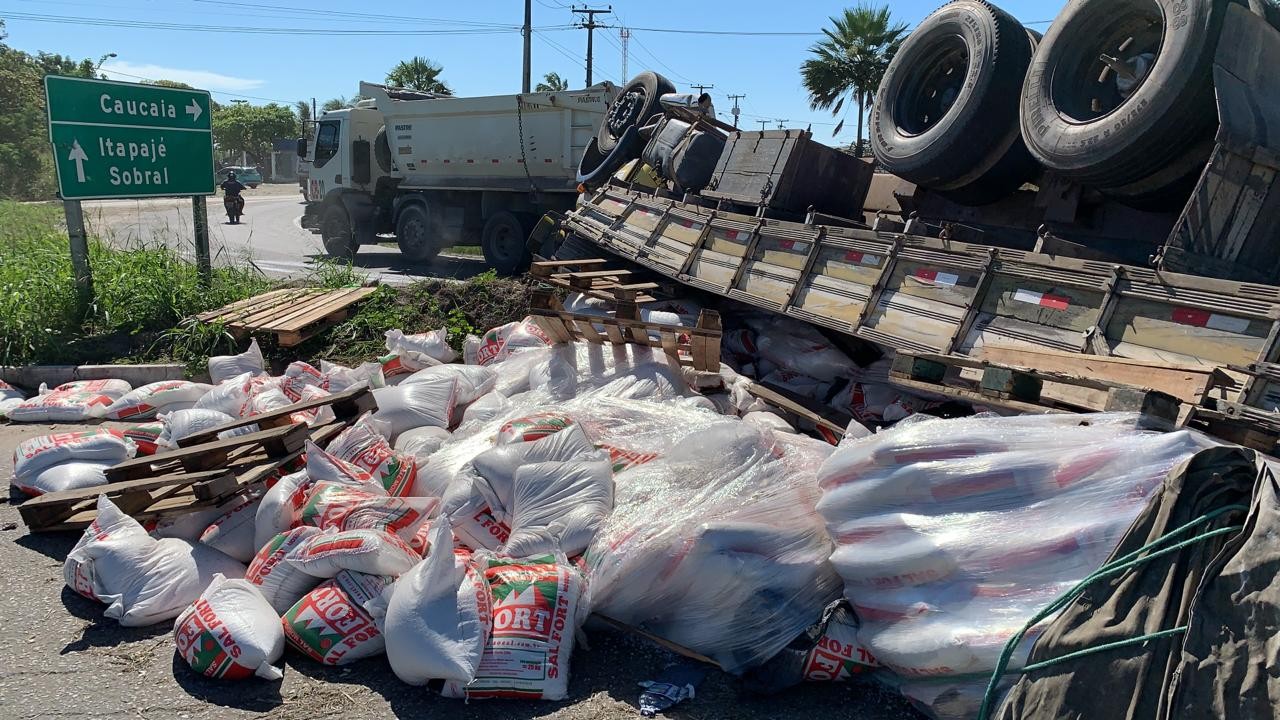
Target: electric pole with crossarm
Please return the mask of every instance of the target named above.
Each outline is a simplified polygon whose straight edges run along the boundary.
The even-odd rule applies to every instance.
[[[579,28],[586,29],[588,33],[586,56],[586,86],[589,87],[593,84],[592,77],[593,49],[593,32],[595,28],[607,27],[596,23],[594,17],[598,14],[608,14],[612,12],[610,5],[605,9],[594,9],[587,7],[582,8],[572,7],[571,12],[576,14],[585,15],[587,20],[578,24]]]

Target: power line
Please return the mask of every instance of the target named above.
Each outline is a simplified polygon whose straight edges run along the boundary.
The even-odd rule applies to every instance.
[[[823,32],[787,32],[765,31],[741,31],[671,28],[633,27],[632,30],[640,31],[666,33],[723,36],[778,36],[782,37],[789,36],[801,36],[805,37],[824,36]]]
[[[542,33],[535,30],[534,35],[540,40],[545,43],[554,50],[574,63],[576,67],[585,69],[585,66],[581,59],[566,48],[547,37]]]
[[[487,35],[519,33],[522,28],[515,26],[505,29],[360,29],[347,27],[339,28],[291,28],[243,26],[208,25],[154,21],[126,20],[93,17],[46,15],[28,13],[6,12],[5,17],[12,20],[77,25],[88,25],[100,27],[121,27],[136,29],[267,35],[287,35],[304,36],[308,35],[412,36]],[[541,30],[566,29],[558,28],[541,28]]]
[[[249,8],[257,10],[271,10],[284,13],[288,13],[292,16],[303,14],[325,17],[336,17],[359,20],[390,21],[396,23],[408,22],[457,25],[494,29],[506,29],[517,28],[521,26],[511,24],[414,16],[392,15],[286,6],[268,5],[258,3],[234,2],[219,0],[189,0],[195,3],[223,6],[232,6]]]
[[[641,49],[660,66],[668,72],[673,77],[686,83],[693,81],[691,79],[683,75],[668,65],[646,47],[636,35],[632,34],[631,38],[636,44]],[[635,30],[630,27],[629,30]]]

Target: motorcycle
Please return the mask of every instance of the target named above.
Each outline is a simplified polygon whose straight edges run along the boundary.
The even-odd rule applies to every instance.
[[[231,224],[238,224],[243,212],[245,202],[243,196],[238,195],[234,196],[224,196],[224,209]]]

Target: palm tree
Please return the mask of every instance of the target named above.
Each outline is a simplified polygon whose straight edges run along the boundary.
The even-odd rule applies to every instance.
[[[366,99],[362,96],[358,94],[347,98],[340,96],[331,99],[322,104],[320,110],[324,112],[352,107],[360,101]]]
[[[905,38],[907,27],[905,23],[892,23],[888,6],[875,7],[864,3],[855,8],[846,8],[842,15],[830,18],[832,27],[822,29],[827,38],[813,45],[809,50],[815,57],[805,60],[801,68],[803,84],[808,92],[811,109],[831,109],[833,115],[839,115],[847,96],[851,96],[858,106],[857,129],[857,146],[860,156],[863,145],[863,121],[870,103],[891,60]],[[832,134],[838,134],[843,127],[843,119]]]
[[[555,72],[549,72],[544,75],[543,82],[538,83],[535,88],[535,92],[559,92],[568,90],[568,82],[562,78]]]
[[[419,91],[430,92],[446,95],[452,95],[452,90],[438,77],[443,71],[443,66],[435,64],[426,57],[416,56],[409,60],[400,62],[386,75],[386,83],[391,86]]]
[[[299,120],[302,135],[309,138],[311,135],[311,124],[312,116],[310,103],[304,100],[295,101],[295,110]]]

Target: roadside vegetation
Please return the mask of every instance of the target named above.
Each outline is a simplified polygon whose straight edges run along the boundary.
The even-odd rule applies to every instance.
[[[202,286],[189,248],[173,247],[161,238],[148,242],[110,243],[92,237],[89,250],[96,299],[82,317],[78,309],[73,271],[60,207],[54,204],[26,204],[0,200],[0,365],[171,362],[183,362],[193,374],[202,371],[208,356],[233,352],[241,345],[223,326],[193,321],[196,314],[285,285],[282,281],[267,278],[248,257],[216,257],[212,286]],[[426,280],[404,288],[380,287],[345,321],[297,348],[277,348],[269,341],[261,342],[267,357],[277,362],[317,358],[357,363],[385,353],[384,332],[395,327],[414,333],[443,326],[450,328],[450,341],[459,349],[465,336],[525,316],[529,306],[528,286],[487,273],[466,281]],[[323,259],[313,264],[308,275],[286,284],[335,288],[360,285],[365,278],[350,265]]]

